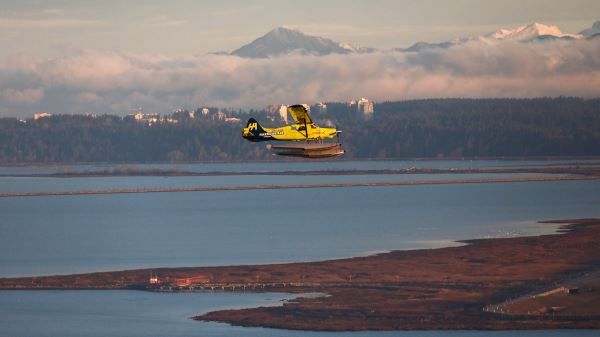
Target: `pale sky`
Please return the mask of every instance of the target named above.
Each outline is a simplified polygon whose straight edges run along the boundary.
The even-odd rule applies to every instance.
[[[575,33],[587,28],[600,17],[600,0],[504,0],[500,1],[476,0],[443,0],[347,1],[323,0],[279,1],[275,0],[255,1],[161,1],[113,0],[107,1],[35,0],[0,0],[0,57],[19,54],[49,57],[63,54],[65,50],[89,49],[170,55],[195,55],[218,51],[231,51],[251,41],[277,26],[289,26],[307,33],[361,46],[383,48],[406,47],[417,41],[437,42],[458,37],[474,36],[504,28],[527,24],[535,21],[559,26],[564,33]]]
[[[471,39],[450,48],[425,49],[417,52],[390,52],[390,48],[407,47],[418,41],[439,42],[464,37],[475,37],[504,28],[514,28],[534,22],[559,26],[563,33],[578,33],[600,19],[600,0],[465,0],[345,1],[323,0],[277,1],[176,1],[97,0],[93,1],[54,0],[0,0],[0,116],[29,116],[39,112],[62,113],[107,113],[123,115],[142,107],[145,112],[167,113],[179,107],[193,109],[202,106],[241,108],[261,108],[267,105],[343,101],[365,97],[377,101],[448,97],[525,97],[558,96],[600,97],[600,39],[550,40],[537,43],[502,41],[491,43],[483,39]],[[379,48],[380,52],[319,56],[290,54],[268,59],[250,59],[210,52],[231,51],[279,26],[295,28],[306,33],[360,46]]]

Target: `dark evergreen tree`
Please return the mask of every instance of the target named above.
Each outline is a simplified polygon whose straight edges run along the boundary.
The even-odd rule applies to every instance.
[[[547,156],[600,156],[600,99],[564,98],[529,99],[435,99],[380,103],[375,105],[375,112],[372,118],[364,118],[355,105],[343,103],[328,103],[327,113],[313,115],[319,125],[335,125],[344,132],[342,141],[347,152],[344,158],[480,157]],[[0,118],[0,163],[79,162],[152,162],[175,161],[250,160],[272,159],[264,143],[252,144],[241,138],[241,128],[250,114],[232,110],[226,113],[242,119],[242,123],[230,123],[197,114],[195,119],[190,118],[186,110],[175,116],[178,124],[158,123],[150,126],[131,118],[106,115],[95,118],[81,115],[60,115],[22,122],[14,118]],[[252,111],[252,116],[271,127],[265,110]]]

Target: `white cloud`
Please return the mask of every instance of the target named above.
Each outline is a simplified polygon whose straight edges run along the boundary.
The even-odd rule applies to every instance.
[[[39,29],[69,28],[74,28],[78,27],[102,25],[102,21],[71,18],[40,18],[36,19],[28,18],[0,18],[0,29],[7,30]]]
[[[39,88],[32,88],[20,89],[7,88],[2,90],[0,96],[9,103],[28,106],[35,103],[39,102],[43,98],[44,94],[43,90]]]
[[[60,16],[64,15],[67,11],[63,9],[59,8],[49,8],[41,10],[41,13],[48,15],[53,15]]]
[[[93,103],[97,102],[101,100],[101,98],[98,94],[91,92],[82,92],[75,95],[76,102],[77,101],[83,103]]]
[[[272,103],[287,102],[343,101],[362,96],[379,101],[437,97],[525,97],[567,95],[572,96],[600,96],[600,39],[576,41],[556,41],[540,43],[524,43],[506,42],[495,44],[474,41],[447,49],[432,49],[414,53],[388,52],[368,54],[313,56],[292,55],[273,59],[246,59],[224,55],[210,55],[181,57],[86,50],[49,60],[19,57],[0,64],[0,111],[8,111],[12,114],[27,115],[36,110],[58,113],[77,113],[89,111],[123,114],[140,105],[146,111],[167,112],[175,107],[184,106],[192,108],[202,105],[230,107],[262,107]]]

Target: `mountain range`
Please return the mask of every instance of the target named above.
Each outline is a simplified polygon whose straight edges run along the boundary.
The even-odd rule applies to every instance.
[[[246,58],[267,58],[293,54],[321,56],[331,54],[367,53],[377,51],[375,48],[356,47],[347,43],[340,43],[330,39],[305,34],[298,30],[285,27],[277,27],[263,36],[233,51],[228,54]],[[556,26],[543,24],[535,22],[531,24],[510,29],[503,29],[483,35],[475,37],[459,38],[437,43],[432,43],[420,41],[407,48],[394,48],[393,51],[408,52],[416,52],[427,49],[440,48],[446,48],[472,41],[480,41],[486,43],[495,43],[505,41],[514,41],[524,43],[531,43],[555,40],[565,40],[588,39],[600,36],[600,21],[596,21],[590,28],[584,30],[577,34],[565,34]]]

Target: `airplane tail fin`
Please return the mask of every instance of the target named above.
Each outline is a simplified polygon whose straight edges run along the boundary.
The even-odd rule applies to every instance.
[[[253,118],[250,118],[247,123],[246,128],[251,132],[257,135],[266,131],[264,129],[258,122],[258,121]]]
[[[249,128],[255,126],[253,125],[259,126],[259,125],[258,121],[253,118],[250,118],[247,123],[246,126],[246,128]]]
[[[259,141],[268,140],[271,138],[269,133],[267,133],[261,125],[254,118],[250,118],[248,121],[244,130],[243,137],[251,141]]]

